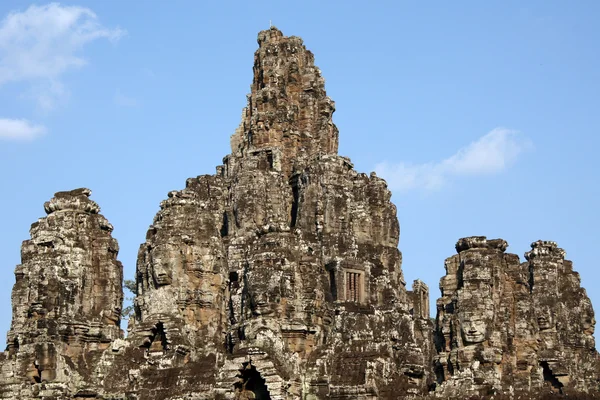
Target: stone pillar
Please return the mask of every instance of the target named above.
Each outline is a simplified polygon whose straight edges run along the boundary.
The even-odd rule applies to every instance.
[[[422,281],[417,279],[413,283],[411,296],[413,305],[413,314],[415,318],[429,319],[429,290],[427,285]]]

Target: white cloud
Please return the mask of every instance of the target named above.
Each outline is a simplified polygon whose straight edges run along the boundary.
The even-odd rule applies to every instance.
[[[45,126],[33,124],[25,119],[12,119],[0,118],[0,139],[15,140],[31,140],[47,132]]]
[[[22,95],[23,98],[32,99],[36,102],[41,111],[46,112],[50,111],[69,100],[70,92],[63,83],[57,80],[49,80],[47,81],[39,82],[31,85],[30,89]]]
[[[0,23],[0,85],[12,82],[30,82],[36,93],[31,94],[38,102],[42,109],[52,108],[56,99],[66,92],[60,80],[61,75],[68,71],[86,65],[87,61],[80,53],[84,46],[95,40],[104,38],[115,42],[126,33],[122,30],[105,28],[97,20],[96,14],[91,9],[75,6],[62,6],[56,2],[42,6],[33,5],[23,12],[10,12]]]
[[[478,176],[499,173],[514,163],[518,156],[524,151],[532,147],[531,141],[515,131],[503,128],[496,128],[469,145],[460,149],[453,155],[441,161],[422,164],[399,163],[393,164],[386,162],[378,164],[375,168],[376,173],[386,179],[390,188],[404,191],[414,189],[437,190],[453,177],[464,176]]]
[[[115,94],[113,99],[115,104],[118,106],[125,107],[135,107],[139,106],[139,102],[134,98],[125,95],[119,90],[117,90]]]

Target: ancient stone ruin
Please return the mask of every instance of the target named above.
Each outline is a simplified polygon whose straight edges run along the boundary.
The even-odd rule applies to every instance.
[[[436,345],[435,368],[438,382],[442,382],[439,392],[450,397],[466,394],[494,393],[501,391],[533,393],[546,390],[562,394],[574,394],[598,391],[600,377],[600,366],[593,335],[595,321],[591,303],[580,283],[579,275],[573,271],[571,262],[564,259],[565,253],[555,242],[539,241],[532,243],[530,252],[526,253],[526,262],[521,263],[517,255],[506,253],[507,243],[503,239],[488,240],[484,237],[461,238],[456,245],[457,254],[447,259],[445,264],[447,275],[440,280],[442,296],[437,302],[437,314],[434,338]]]
[[[274,27],[259,33],[251,92],[238,129],[231,138],[231,152],[213,174],[188,179],[183,190],[171,192],[163,202],[140,247],[137,261],[135,311],[126,336],[120,328],[123,293],[122,265],[117,260],[118,246],[109,224],[86,188],[57,193],[44,207],[48,215],[31,226],[31,238],[23,243],[21,264],[15,270],[16,282],[12,293],[13,317],[5,352],[0,353],[0,399],[369,399],[497,397],[527,399],[549,395],[596,396],[600,387],[600,364],[593,337],[595,321],[591,304],[563,250],[552,242],[535,241],[524,262],[506,252],[507,242],[471,236],[457,241],[457,254],[447,259],[435,323],[429,317],[429,288],[419,280],[408,290],[402,274],[398,219],[384,180],[355,171],[350,160],[337,154],[338,131],[332,120],[334,102],[326,96],[323,77],[299,37],[286,37]]]

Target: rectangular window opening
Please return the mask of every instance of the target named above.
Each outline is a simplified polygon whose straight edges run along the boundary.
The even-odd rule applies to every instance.
[[[347,301],[359,303],[362,302],[363,287],[364,285],[363,278],[363,274],[359,272],[346,272],[345,280],[346,282],[346,293],[345,300]]]

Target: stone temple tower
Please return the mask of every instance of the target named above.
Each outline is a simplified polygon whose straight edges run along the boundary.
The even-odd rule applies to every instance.
[[[16,282],[12,291],[13,318],[8,337],[7,352],[17,358],[14,374],[35,383],[66,382],[72,379],[72,373],[85,374],[114,340],[121,337],[120,323],[122,302],[122,264],[116,259],[119,248],[116,240],[111,237],[112,225],[99,213],[100,207],[89,198],[91,191],[87,189],[79,189],[68,192],[60,192],[43,205],[48,216],[39,220],[31,226],[31,239],[24,241],[22,248],[22,262],[15,270]]]
[[[151,223],[137,254],[135,316],[130,322],[126,338],[119,327],[122,302],[122,265],[117,261],[118,245],[87,188],[58,193],[44,206],[48,215],[32,225],[31,239],[24,242],[13,291],[13,318],[6,351],[0,354],[0,399],[223,400],[259,399],[264,400],[389,400],[411,398],[459,398],[505,395],[524,400],[555,394],[595,395],[600,387],[600,364],[593,337],[595,321],[590,302],[563,250],[553,242],[534,242],[525,262],[507,251],[507,241],[476,236],[460,239],[456,245],[457,254],[446,260],[435,326],[429,317],[429,288],[417,279],[407,291],[399,248],[400,226],[385,180],[355,171],[350,159],[338,155],[338,130],[332,120],[335,104],[326,94],[323,77],[300,37],[287,37],[274,27],[259,33],[250,90],[239,127],[231,137],[231,152],[213,174],[187,178],[184,189],[171,191]]]
[[[224,363],[218,370],[217,393],[244,392],[252,373],[260,376],[272,398],[295,398],[301,396],[353,396],[355,392],[374,397],[376,392],[392,394],[398,384],[418,394],[424,390],[431,375],[422,367],[429,361],[428,339],[416,340],[414,322],[401,269],[401,255],[398,250],[399,228],[395,207],[383,179],[355,172],[349,159],[337,155],[338,131],[332,120],[334,102],[326,96],[322,75],[299,37],[286,37],[274,27],[258,36],[259,48],[254,57],[254,78],[240,125],[231,139],[232,154],[226,156],[216,175],[189,178],[185,190],[172,192],[162,205],[140,249],[137,271],[138,295],[136,301],[137,319],[133,334],[139,344],[154,343],[158,331],[164,347],[147,344],[167,354],[175,348],[193,349],[190,358],[208,359],[225,346]],[[420,314],[416,318],[426,322],[417,326],[428,327],[429,319]]]

